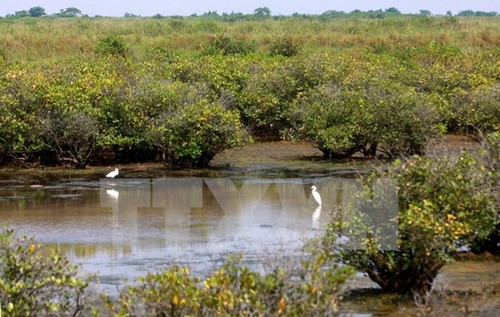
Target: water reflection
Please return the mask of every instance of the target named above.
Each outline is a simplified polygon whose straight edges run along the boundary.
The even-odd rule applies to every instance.
[[[34,236],[41,242],[55,246],[89,271],[96,272],[115,283],[118,278],[127,277],[131,279],[175,262],[192,266],[196,264],[201,272],[209,263],[223,259],[228,253],[241,252],[247,258],[256,260],[269,252],[298,252],[303,244],[303,239],[318,234],[332,217],[343,217],[343,213],[352,202],[360,188],[356,180],[344,178],[288,179],[217,178],[172,177],[152,179],[103,179],[99,181],[75,180],[36,187],[22,186],[4,186],[0,191],[0,214],[2,221],[24,234]],[[322,206],[318,206],[311,195],[310,188],[312,183],[316,184],[323,198]]]
[[[107,192],[106,193],[112,198],[117,199],[119,196],[119,191],[118,191],[114,189],[109,189],[105,191]]]
[[[316,229],[320,229],[321,227],[321,220],[320,222],[321,210],[322,206],[320,205],[318,205],[312,215],[312,227]]]

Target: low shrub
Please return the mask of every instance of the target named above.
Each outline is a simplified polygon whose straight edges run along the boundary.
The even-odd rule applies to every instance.
[[[243,40],[237,40],[230,37],[226,35],[216,35],[211,37],[210,37],[208,45],[203,50],[204,54],[213,55],[245,55],[251,53],[255,51],[256,43]]]
[[[126,315],[184,316],[188,315],[205,316],[223,316],[276,315],[299,316],[310,315],[333,316],[337,312],[341,287],[353,273],[352,269],[335,265],[327,266],[326,258],[321,256],[312,256],[289,271],[281,267],[276,267],[266,274],[261,274],[243,265],[239,255],[227,261],[221,268],[203,279],[191,276],[188,268],[173,267],[163,272],[148,275],[140,279],[136,286],[130,286],[121,292],[117,304],[109,303],[108,308],[113,314]]]
[[[271,56],[275,56],[280,55],[286,57],[291,57],[299,54],[301,50],[302,46],[300,42],[296,39],[289,35],[283,35],[275,37],[271,42],[269,50]]]
[[[3,230],[0,235],[0,306],[5,316],[85,316],[89,314],[91,296],[89,290],[89,284],[93,279],[92,275],[86,278],[79,277],[78,266],[69,263],[66,258],[55,251],[46,249],[32,239],[16,236],[13,230]]]
[[[341,261],[364,272],[384,290],[399,293],[415,292],[424,294],[430,290],[434,279],[443,265],[450,260],[450,256],[461,246],[472,245],[498,234],[499,219],[498,214],[498,170],[485,163],[482,157],[476,158],[466,152],[457,157],[437,159],[432,158],[414,157],[404,162],[398,160],[388,170],[374,174],[367,179],[365,191],[360,204],[356,206],[347,221],[332,223],[324,237],[324,245],[329,250],[336,250]],[[381,191],[380,182],[385,178],[395,183],[390,191]],[[338,236],[348,234],[350,242],[342,245],[338,243]],[[395,241],[392,247],[386,244],[391,234]],[[387,212],[391,207],[396,209],[395,215],[387,216]],[[387,231],[388,226],[392,226],[392,230]]]
[[[95,45],[94,49],[94,53],[98,55],[109,55],[117,57],[126,57],[127,53],[127,50],[125,42],[122,38],[115,35],[110,35],[103,38]]]

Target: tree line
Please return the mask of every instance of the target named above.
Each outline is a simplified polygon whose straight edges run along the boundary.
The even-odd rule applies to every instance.
[[[333,10],[328,10],[318,15],[302,14],[297,12],[291,15],[297,17],[309,17],[318,16],[322,18],[343,17],[354,17],[377,18],[382,18],[393,15],[403,15],[395,6],[385,9],[363,11],[358,9],[349,12]],[[267,7],[257,7],[252,14],[244,14],[240,12],[222,13],[220,14],[216,11],[209,11],[199,15],[199,17],[219,18],[238,19],[266,18],[279,17],[272,15],[271,10]],[[26,10],[15,11],[15,13],[6,15],[7,18],[40,17],[49,16],[46,12],[44,8],[40,6],[36,6]],[[52,14],[50,16],[66,18],[77,17],[83,17],[88,16],[76,7],[69,7],[64,9],[60,9],[60,12]],[[497,11],[476,11],[468,9],[459,11],[456,15],[461,16],[489,17],[498,15]],[[432,12],[426,9],[422,9],[416,14],[423,16],[431,16]],[[141,16],[127,12],[124,15],[125,18],[136,18]],[[162,18],[163,16],[159,13],[153,16],[155,18]],[[197,16],[197,14],[192,14],[192,18]],[[448,11],[448,15],[452,15],[451,11]]]

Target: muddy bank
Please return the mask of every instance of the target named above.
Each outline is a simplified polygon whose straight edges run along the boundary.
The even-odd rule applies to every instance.
[[[329,160],[324,160],[321,152],[312,142],[263,141],[247,145],[243,147],[230,149],[216,155],[210,164],[210,168],[202,169],[172,169],[160,162],[147,162],[128,164],[102,165],[89,166],[84,170],[77,170],[73,168],[42,166],[31,167],[7,166],[0,168],[0,174],[15,176],[27,174],[34,176],[52,175],[56,177],[79,176],[101,178],[116,167],[121,170],[119,177],[155,177],[180,175],[201,176],[216,176],[228,173],[248,173],[273,170],[305,172],[309,174],[318,171],[347,170],[358,170],[374,165],[385,164],[386,160],[366,159],[358,154],[349,159]],[[473,150],[478,148],[478,142],[465,136],[455,135],[446,135],[446,136],[429,144],[427,151],[428,155],[437,156],[449,155],[465,150]]]
[[[341,312],[348,315],[352,313],[361,314],[367,314],[367,316],[498,316],[500,312],[500,262],[493,257],[485,261],[457,261],[444,266],[434,282],[432,293],[427,296],[415,296],[411,295],[405,296],[390,294],[382,292],[379,287],[363,274],[359,274],[345,285],[345,290],[340,308]]]
[[[329,175],[338,173],[345,174],[352,174],[376,162],[359,158],[331,161],[323,160],[321,151],[316,148],[312,143],[304,142],[274,141],[258,142],[239,148],[230,149],[216,155],[207,169],[177,169],[171,168],[159,162],[151,162],[96,166],[89,166],[84,170],[78,170],[73,168],[53,167],[46,167],[42,166],[30,168],[6,167],[0,169],[0,177],[22,178],[27,177],[32,179],[80,177],[98,179],[103,177],[115,168],[120,168],[120,173],[117,178],[150,178],[172,176],[182,176],[215,177],[233,175],[264,177],[299,177],[304,174],[324,174]]]

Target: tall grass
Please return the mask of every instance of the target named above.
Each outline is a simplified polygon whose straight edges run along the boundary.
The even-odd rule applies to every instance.
[[[143,59],[146,53],[160,47],[176,52],[198,53],[212,35],[220,34],[257,43],[257,53],[267,52],[272,38],[288,34],[304,45],[303,55],[324,51],[339,51],[348,52],[371,51],[382,48],[412,48],[433,43],[455,46],[461,50],[471,52],[487,49],[498,49],[500,42],[500,17],[462,18],[404,16],[381,19],[343,18],[328,19],[299,17],[229,22],[199,17],[176,18],[172,17],[159,19],[149,18],[74,18],[68,19],[46,18],[0,19],[0,41],[4,57],[10,62],[50,59],[63,60],[89,54],[100,39],[111,34],[119,36],[127,43],[132,58]]]

